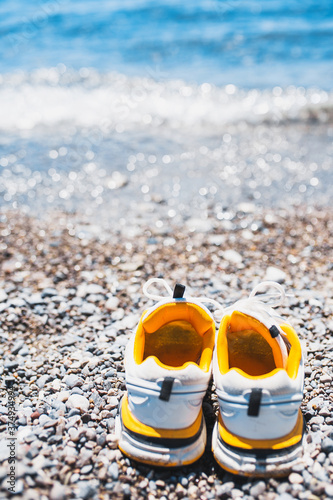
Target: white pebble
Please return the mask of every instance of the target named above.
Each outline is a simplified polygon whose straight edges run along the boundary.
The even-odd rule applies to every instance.
[[[231,263],[235,264],[239,264],[242,263],[243,258],[242,257],[237,251],[230,249],[229,249],[223,252],[223,258]]]
[[[270,281],[274,281],[279,283],[283,283],[286,279],[286,273],[282,270],[273,266],[269,266],[266,271],[265,275],[264,280]]]
[[[105,306],[106,310],[111,311],[115,310],[118,308],[119,304],[119,299],[116,297],[111,297],[106,301]]]
[[[88,411],[90,405],[88,399],[84,396],[77,394],[73,394],[68,398],[67,403],[66,403],[68,407],[78,409],[82,411]]]

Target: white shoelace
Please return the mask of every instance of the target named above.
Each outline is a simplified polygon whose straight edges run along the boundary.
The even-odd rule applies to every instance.
[[[248,300],[258,300],[271,307],[276,307],[283,304],[285,301],[286,297],[292,297],[292,294],[286,294],[284,288],[278,283],[274,281],[264,281],[255,286],[249,296]],[[261,288],[274,288],[278,290],[279,294],[268,293],[257,295]],[[274,298],[275,296],[276,300],[269,300]],[[267,298],[268,300],[261,300]]]
[[[279,283],[272,281],[264,281],[255,286],[248,298],[240,300],[242,301],[252,301],[261,302],[265,305],[272,307],[276,307],[283,304],[285,301],[286,297],[291,297],[294,295],[286,294],[284,288]],[[151,278],[143,285],[143,291],[147,298],[158,301],[171,297],[173,297],[173,290],[163,278]],[[213,304],[220,312],[224,313],[226,308],[223,307],[220,303],[213,299],[206,297],[191,297],[187,295],[187,299],[194,299],[199,302]],[[166,290],[168,295],[165,296],[149,292],[148,290],[153,284],[162,285]],[[258,292],[264,288],[276,288],[279,294],[270,293],[266,293],[258,295]]]
[[[170,297],[173,298],[173,291],[166,281],[161,278],[151,278],[145,283],[143,287],[143,291],[147,298],[159,301]],[[215,300],[210,298],[204,297],[192,297],[186,294],[186,299],[190,300],[192,299],[202,304],[207,303],[213,304],[223,315],[225,309]],[[149,292],[148,289],[152,284],[159,284],[163,286],[169,294],[166,296],[160,295]]]

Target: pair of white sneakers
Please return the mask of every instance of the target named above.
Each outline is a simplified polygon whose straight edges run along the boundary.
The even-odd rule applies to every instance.
[[[127,392],[121,402],[116,427],[120,449],[125,455],[147,464],[170,467],[191,464],[203,455],[206,444],[206,427],[202,409],[202,402],[207,390],[212,370],[220,409],[212,437],[212,450],[216,460],[223,468],[233,473],[251,476],[275,476],[287,474],[301,457],[304,426],[300,405],[303,397],[304,372],[301,345],[293,328],[270,307],[281,304],[285,297],[284,289],[276,282],[263,282],[255,288],[248,299],[242,300],[224,310],[217,336],[213,316],[202,302],[210,302],[222,309],[213,299],[185,297],[185,286],[177,284],[173,291],[164,280],[152,279],[143,286],[147,297],[158,300],[157,304],[144,312],[137,328],[126,349],[125,364]],[[162,284],[169,294],[167,298],[149,293],[148,288],[153,284]],[[257,295],[260,290],[273,287],[277,290],[278,300],[272,301],[276,295],[265,294]]]

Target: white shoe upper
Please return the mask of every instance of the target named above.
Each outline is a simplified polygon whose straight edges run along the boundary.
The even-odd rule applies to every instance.
[[[181,429],[191,426],[197,418],[202,407],[202,401],[207,389],[211,374],[211,364],[207,371],[202,370],[197,363],[190,362],[178,367],[166,367],[153,356],[149,356],[140,363],[136,363],[134,352],[135,348],[136,334],[134,333],[127,346],[125,356],[126,383],[128,395],[128,402],[131,413],[142,423],[155,428],[166,429]],[[181,302],[201,308],[207,319],[213,324],[213,319],[209,311],[199,302],[194,299],[179,299],[170,298],[160,300],[157,304],[146,311],[141,320],[143,325],[148,324],[153,315],[159,314],[161,307],[169,304],[173,305]],[[161,283],[166,286],[165,282]],[[149,296],[152,294],[145,293]]]
[[[182,369],[171,371],[162,367],[152,358],[148,358],[138,366],[134,361],[133,352],[134,336],[129,343],[126,352],[125,359],[126,379],[129,407],[133,415],[141,422],[154,428],[171,429],[185,428],[191,425],[196,419],[201,408],[203,398],[206,392],[211,375],[211,369],[206,373],[193,364],[189,365]],[[172,392],[168,400],[160,399],[163,383],[169,377],[173,378]]]
[[[262,377],[249,376],[241,371],[232,367],[225,373],[221,373],[218,360],[217,350],[215,347],[213,362],[214,379],[222,418],[225,426],[232,434],[248,439],[265,440],[281,438],[291,432],[297,423],[298,411],[303,395],[304,374],[303,359],[300,359],[296,377],[290,377],[286,369],[288,358],[288,341],[285,342],[286,336],[280,325],[287,324],[267,304],[256,298],[254,293],[246,300],[239,301],[229,308],[225,312],[231,316],[233,312],[237,311],[251,317],[260,322],[269,330],[273,327],[272,331],[276,335],[272,342],[276,342],[282,359],[283,366]],[[256,410],[250,409],[251,400],[255,402]],[[274,285],[280,289],[279,285]]]

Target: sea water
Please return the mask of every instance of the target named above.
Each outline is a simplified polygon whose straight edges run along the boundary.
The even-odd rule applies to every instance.
[[[333,122],[333,2],[300,1],[200,0],[193,2],[135,0],[109,1],[58,0],[38,1],[11,0],[0,2],[0,189],[2,206],[36,211],[58,208],[118,221],[147,215],[182,219],[214,210],[219,214],[232,205],[247,202],[259,206],[307,204],[326,206],[332,202]]]

